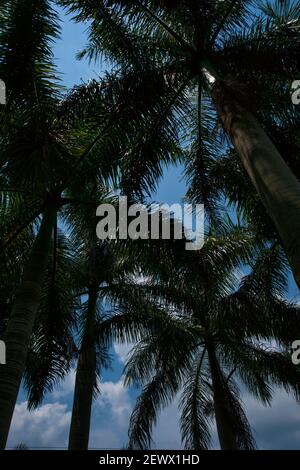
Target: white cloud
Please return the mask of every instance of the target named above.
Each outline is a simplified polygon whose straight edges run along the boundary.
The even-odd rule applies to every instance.
[[[117,354],[118,358],[121,363],[125,364],[128,359],[128,356],[134,346],[134,344],[130,343],[125,343],[119,344],[115,343],[114,346],[115,353]]]
[[[157,425],[154,430],[153,435],[153,439],[154,443],[152,447],[158,449],[167,449],[178,450],[183,448],[181,441],[180,428],[180,413],[178,408],[179,400],[179,395],[161,414]],[[218,449],[218,443],[216,433],[216,428],[213,422],[211,428],[211,447],[214,449]]]
[[[128,389],[124,387],[122,378],[117,382],[104,382],[101,386],[101,393],[96,401],[98,410],[106,410],[109,414],[109,420],[102,424],[101,417],[97,418],[97,409],[94,410],[93,424],[93,428],[91,433],[90,446],[95,447],[121,448],[128,443],[128,426],[131,413],[135,403]],[[158,422],[154,429],[153,436],[153,448],[166,449],[180,449],[181,445],[178,418],[178,401],[177,399],[160,414]]]
[[[109,421],[105,423],[105,428],[101,423],[101,418],[97,420],[97,410],[94,410],[93,425],[93,429],[91,433],[90,447],[103,447],[105,442],[108,448],[121,448],[128,443],[128,426],[131,413],[134,406],[135,400],[131,397],[128,389],[124,387],[122,378],[117,382],[104,382],[101,386],[101,393],[96,403],[99,409],[109,411]],[[158,423],[153,432],[153,448],[166,449],[180,449],[181,445],[178,418],[178,400],[176,399],[170,406],[163,410],[159,417]]]
[[[28,411],[26,401],[16,405],[13,418],[7,446],[12,447],[21,442],[26,443],[29,447],[65,447],[67,444],[67,434],[70,424],[71,412],[67,410],[67,405],[59,403],[49,403],[41,406],[38,410],[31,412]]]
[[[99,429],[92,427],[90,435],[89,444],[89,449],[102,449],[106,450],[115,449],[117,450],[122,448],[126,443],[126,433],[122,433],[122,435],[118,429],[111,429],[106,426],[105,428],[101,428]]]
[[[74,377],[74,371],[56,394],[56,403],[46,403],[34,412],[27,411],[27,402],[23,401],[16,406],[8,442],[8,447],[12,447],[21,442],[25,442],[30,448],[61,447],[66,448],[67,444],[71,414],[72,398],[69,393],[73,392]],[[267,408],[258,404],[254,398],[248,395],[244,396],[244,401],[247,415],[254,432],[259,449],[299,449],[300,435],[300,409],[292,397],[281,391],[276,391],[272,408]],[[93,406],[90,440],[90,448],[119,449],[124,447],[128,440],[128,424],[135,400],[131,392],[123,386],[122,378],[116,382],[108,381],[100,384],[101,392]],[[154,448],[163,449],[181,449],[181,443],[179,425],[178,398],[161,413],[156,427],[153,432]],[[219,448],[214,425],[212,426],[213,448]],[[67,402],[62,404],[62,400]]]
[[[73,395],[74,391],[76,374],[76,370],[72,369],[63,382],[53,391],[52,396],[55,400],[59,400],[66,397],[71,394]]]
[[[111,412],[112,416],[112,420],[115,420],[121,427],[127,426],[128,421],[130,414],[132,410],[132,402],[129,394],[129,390],[125,388],[123,383],[123,379],[121,379],[117,382],[105,382],[100,385],[100,393],[99,397],[96,402],[99,407],[104,408],[110,407]]]
[[[257,403],[255,399],[251,397],[247,397],[244,401],[247,415],[251,425],[254,430],[254,436],[260,449],[300,449],[300,409],[298,405],[291,395],[289,395],[283,391],[277,390],[272,401],[272,407],[265,407]]]
[[[178,398],[160,414],[158,423],[154,430],[153,435],[153,443],[152,447],[159,449],[180,449],[182,448],[180,436],[179,425]]]
[[[124,387],[122,378],[117,382],[113,382],[109,381],[100,383],[100,393],[97,399],[94,403],[89,448],[95,448],[120,449],[126,446],[128,439],[128,425],[133,405],[133,400],[130,396],[129,390]]]

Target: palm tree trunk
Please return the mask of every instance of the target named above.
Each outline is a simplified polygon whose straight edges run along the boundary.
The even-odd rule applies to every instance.
[[[228,401],[226,398],[226,389],[223,376],[221,372],[219,363],[215,351],[214,344],[209,344],[207,347],[208,356],[211,372],[213,393],[214,399],[215,417],[219,441],[222,450],[238,450],[236,435],[232,426],[231,414],[228,405]]]
[[[22,282],[19,288],[13,305],[12,310],[4,336],[6,347],[7,364],[0,367],[0,448],[5,449],[11,421],[20,386],[26,363],[27,354],[33,327],[40,302],[42,287],[46,270],[49,253],[51,245],[51,237],[57,212],[57,207],[53,204],[49,202],[45,210],[39,232],[34,243],[30,257],[25,267]]]
[[[211,87],[211,92],[219,117],[239,156],[268,213],[273,221],[280,235],[294,275],[296,283],[300,288],[300,184],[270,139],[252,113],[239,104],[233,95],[222,81],[216,79]]]
[[[84,335],[78,361],[76,376],[72,415],[69,439],[69,450],[87,450],[89,439],[91,413],[94,389],[96,381],[96,362],[95,339],[95,322],[97,298],[97,289],[89,289],[89,293],[87,317],[85,327]]]

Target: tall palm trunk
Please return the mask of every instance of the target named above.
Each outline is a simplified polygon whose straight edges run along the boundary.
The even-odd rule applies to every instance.
[[[54,224],[57,212],[56,206],[49,201],[46,207],[38,234],[34,243],[30,257],[25,267],[22,282],[19,288],[13,305],[12,310],[4,336],[4,340],[6,345],[6,352],[7,364],[0,366],[0,448],[4,450],[6,443],[12,417],[26,363],[28,348],[34,324],[40,301],[42,289],[51,243],[51,238]]]
[[[239,104],[233,95],[222,81],[216,80],[211,88],[211,92],[219,117],[239,156],[268,213],[273,221],[280,235],[294,275],[296,283],[300,288],[300,184],[283,159],[274,145],[252,113]]]
[[[224,381],[213,344],[208,344],[207,348],[209,363],[211,372],[214,402],[216,424],[219,441],[222,450],[238,450],[236,435],[233,428],[232,423],[231,414],[229,406],[229,402],[227,399],[226,387]]]
[[[77,367],[73,405],[69,441],[69,450],[87,450],[88,446],[90,429],[90,424],[93,394],[96,378],[96,361],[95,338],[95,322],[97,298],[97,289],[89,289],[88,309],[84,334]]]

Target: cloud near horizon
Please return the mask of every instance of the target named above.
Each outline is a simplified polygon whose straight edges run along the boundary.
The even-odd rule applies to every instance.
[[[67,448],[75,377],[75,371],[72,371],[61,385],[48,397],[43,405],[33,412],[27,411],[27,402],[21,399],[16,406],[8,441],[8,448],[13,447],[22,442],[27,444],[29,448]],[[254,434],[259,449],[300,449],[300,408],[294,399],[283,391],[277,389],[271,408],[259,405],[253,397],[245,395],[244,402],[248,418],[254,430]],[[94,401],[90,437],[90,448],[105,449],[118,449],[126,447],[129,418],[135,401],[135,394],[123,385],[123,380],[120,376],[116,381],[108,380],[100,384],[100,396]],[[161,413],[158,423],[153,432],[153,448],[166,449],[181,449],[179,426],[178,400],[176,400]],[[120,363],[124,361],[132,345],[122,347],[114,346]],[[219,448],[214,425],[212,429],[213,441],[213,448]]]

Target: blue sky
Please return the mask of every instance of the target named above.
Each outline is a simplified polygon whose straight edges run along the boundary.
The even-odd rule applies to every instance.
[[[24,441],[30,448],[66,448],[70,421],[75,376],[73,371],[61,386],[56,389],[53,394],[47,396],[43,405],[36,412],[29,413],[26,406],[26,398],[23,391],[20,393],[8,442],[8,448]],[[126,445],[128,420],[134,403],[136,392],[123,387],[121,376],[125,358],[130,346],[115,346],[114,357],[114,370],[104,373],[101,387],[101,393],[94,404],[91,431],[90,448],[120,448]],[[246,395],[244,401],[248,417],[255,431],[255,436],[260,449],[296,449],[300,447],[300,410],[293,400],[282,391],[277,390],[272,408],[265,408],[258,405],[254,399]],[[62,25],[62,38],[57,44],[54,51],[59,70],[63,72],[62,79],[64,84],[69,87],[97,76],[101,73],[100,65],[90,65],[86,62],[75,61],[75,56],[85,43],[86,39],[85,26],[73,23],[61,13]],[[163,412],[154,433],[155,448],[177,449],[181,448],[179,433],[177,401]],[[170,203],[179,202],[185,193],[185,186],[182,180],[181,168],[174,168],[165,172],[165,176],[153,198],[156,201]],[[298,296],[298,290],[291,279],[290,284],[290,297]],[[218,446],[213,428],[214,446]]]

